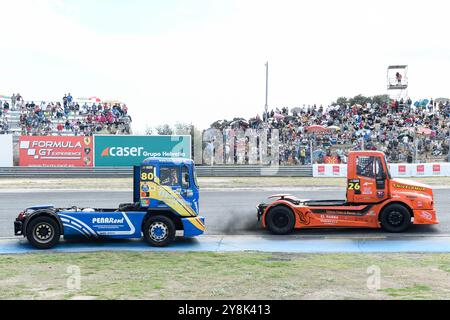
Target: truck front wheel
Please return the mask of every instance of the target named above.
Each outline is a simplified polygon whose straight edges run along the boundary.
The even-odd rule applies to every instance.
[[[394,233],[398,233],[403,232],[407,230],[411,224],[411,215],[408,209],[402,205],[398,204],[392,204],[383,209],[380,217],[380,221],[382,228],[388,232]]]
[[[295,223],[295,218],[292,210],[286,207],[282,206],[277,206],[279,207],[272,208],[268,213],[266,218],[266,222],[269,230],[273,233],[279,235],[283,235],[291,233],[294,229]]]
[[[61,233],[60,232],[59,226],[55,219],[45,216],[39,216],[30,221],[27,227],[26,234],[28,241],[35,247],[39,249],[49,249],[55,246],[59,242]]]
[[[157,247],[163,247],[168,245],[175,240],[176,232],[175,224],[171,219],[164,216],[151,216],[145,223],[143,229],[144,237],[147,242],[151,245]]]

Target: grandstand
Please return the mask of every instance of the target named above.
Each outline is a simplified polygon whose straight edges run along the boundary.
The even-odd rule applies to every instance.
[[[337,103],[326,107],[313,105],[290,109],[284,108],[264,112],[263,117],[257,116],[248,120],[240,118],[236,118],[232,121],[223,120],[212,123],[211,128],[225,131],[232,130],[261,129],[278,129],[280,133],[280,165],[287,165],[310,164],[312,159],[313,163],[345,163],[348,152],[352,150],[380,150],[386,153],[389,162],[434,162],[449,161],[450,127],[450,101],[446,99],[432,100],[424,99],[414,102],[409,98],[405,100],[388,100],[382,103],[372,101],[361,104]]]
[[[73,100],[68,101],[65,96],[62,102],[42,102],[36,103],[32,101],[18,100],[14,96],[0,99],[0,134],[13,134],[14,136],[27,135],[56,135],[65,136],[76,135],[89,136],[95,134],[119,134],[124,135],[132,133],[131,128],[132,119],[128,114],[128,109],[125,104],[118,102],[100,102],[97,98],[93,101],[85,99]]]

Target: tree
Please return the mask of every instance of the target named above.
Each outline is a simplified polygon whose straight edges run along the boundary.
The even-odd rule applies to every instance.
[[[178,135],[191,135],[192,131],[192,124],[177,122],[175,125],[175,134]]]
[[[340,97],[335,101],[337,102],[332,103],[333,106],[340,105],[340,106],[347,105],[349,102],[347,98],[345,97]]]
[[[356,104],[363,105],[366,103],[371,103],[371,98],[364,96],[360,94],[354,97],[349,100],[350,105],[352,106]]]
[[[145,129],[145,135],[153,135],[153,128],[147,125]]]
[[[165,125],[160,125],[156,127],[155,128],[156,131],[158,135],[173,135],[173,129],[167,124],[163,124]]]
[[[383,105],[384,103],[388,104],[390,100],[390,97],[386,94],[382,95],[376,95],[372,97],[372,103],[374,104]]]

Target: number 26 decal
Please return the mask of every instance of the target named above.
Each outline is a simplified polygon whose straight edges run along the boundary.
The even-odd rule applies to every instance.
[[[350,181],[348,185],[348,190],[354,190],[359,191],[361,189],[360,182],[358,181]]]

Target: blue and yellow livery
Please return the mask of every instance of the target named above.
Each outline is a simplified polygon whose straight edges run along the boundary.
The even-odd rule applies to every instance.
[[[31,207],[20,213],[14,224],[16,235],[26,236],[31,244],[40,249],[49,249],[58,243],[61,235],[67,238],[92,238],[127,239],[140,238],[144,237],[147,242],[154,246],[165,246],[173,242],[177,234],[186,237],[193,237],[203,234],[205,230],[205,219],[199,215],[199,189],[193,161],[189,159],[175,158],[148,158],[138,167],[134,167],[133,203],[121,205],[116,209],[76,208],[60,209],[50,205]]]

